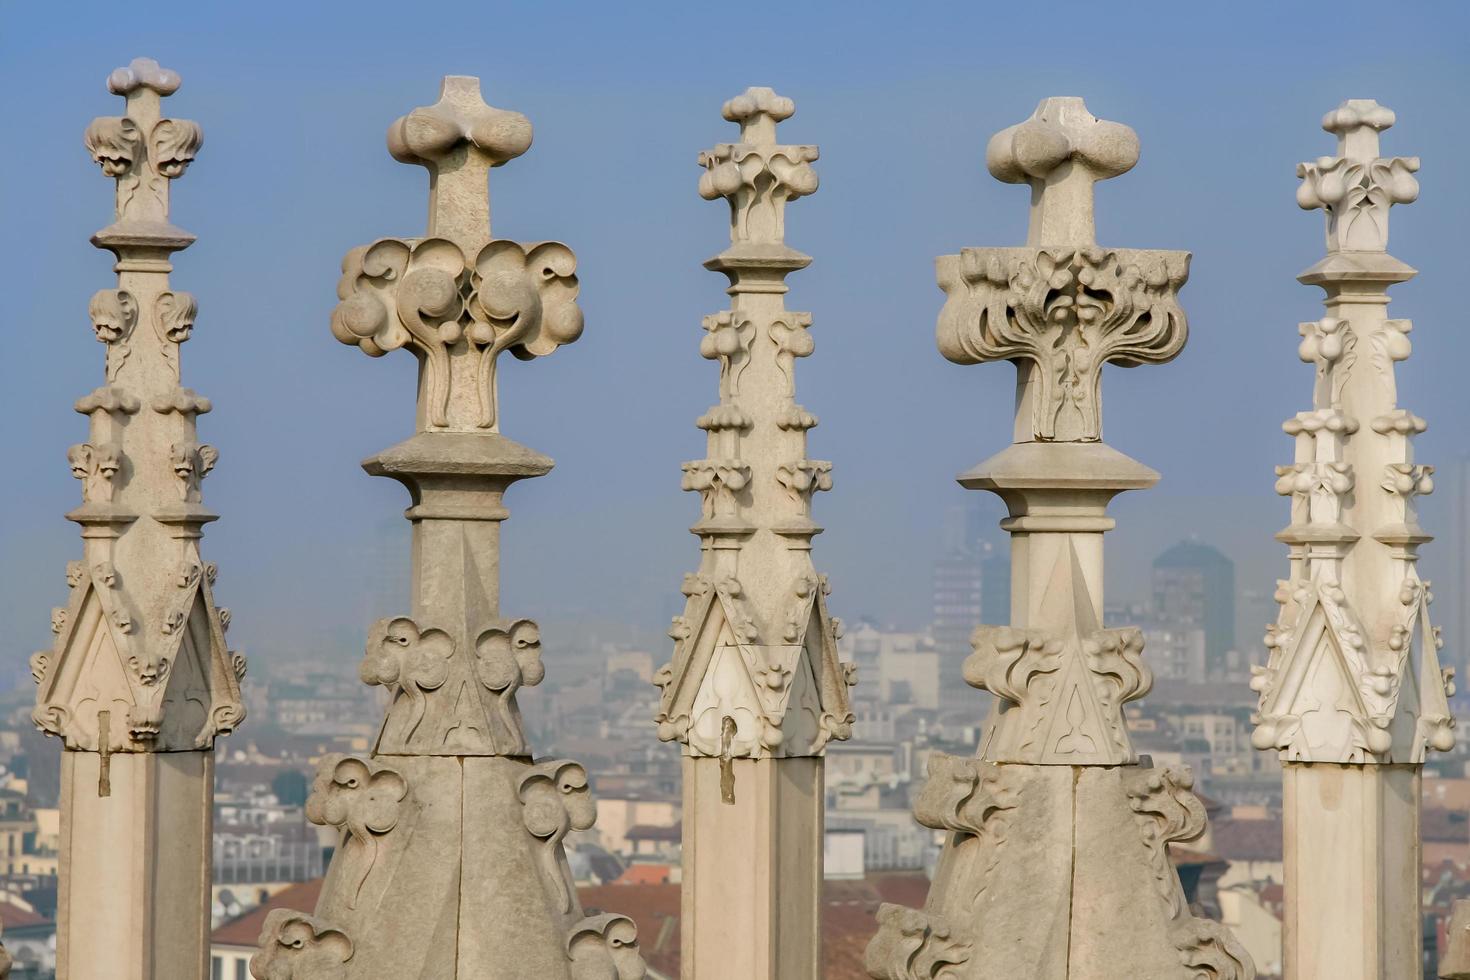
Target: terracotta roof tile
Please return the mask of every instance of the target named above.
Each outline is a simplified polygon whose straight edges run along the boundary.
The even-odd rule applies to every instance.
[[[1245,861],[1278,862],[1283,860],[1283,830],[1281,821],[1273,819],[1262,820],[1222,819],[1214,824],[1212,835],[1214,852],[1228,861]]]
[[[927,897],[930,881],[920,873],[875,874],[861,880],[832,880],[825,883],[823,898],[823,959],[825,980],[868,980],[862,962],[864,950],[877,928],[875,917],[878,906],[885,902],[921,907]],[[609,885],[578,890],[584,907],[590,913],[594,910],[620,913],[631,917],[637,925],[642,954],[652,969],[668,977],[679,976],[679,939],[680,885]]]
[[[31,910],[24,909],[9,902],[0,902],[0,922],[5,929],[18,928],[42,924],[50,921],[45,917]]]
[[[225,922],[215,929],[211,935],[211,944],[253,947],[258,943],[266,917],[275,908],[288,908],[310,913],[315,909],[323,881],[319,878],[292,885],[272,895],[266,902],[247,913]]]

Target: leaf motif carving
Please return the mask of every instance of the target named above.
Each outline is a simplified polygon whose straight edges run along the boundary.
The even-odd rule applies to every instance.
[[[1176,296],[1188,276],[1188,256],[1183,253],[1094,248],[968,249],[939,263],[939,283],[948,296],[937,326],[939,350],[947,359],[964,364],[1003,360],[1029,362],[1035,372],[1029,395],[1033,438],[1039,441],[1096,441],[1101,438],[1100,385],[1103,364],[1111,362],[1126,366],[1167,362],[1177,355],[1187,339],[1187,323]]]
[[[427,423],[432,429],[449,427],[454,375],[450,359],[464,354],[474,360],[476,428],[493,428],[497,421],[495,375],[497,358],[505,350],[524,360],[552,353],[558,346],[576,341],[582,332],[582,314],[576,302],[578,289],[573,252],[563,244],[548,241],[528,247],[506,240],[490,240],[470,262],[457,244],[443,238],[386,239],[350,251],[345,258],[331,328],[337,339],[375,357],[407,345],[420,357],[423,367],[423,394]]]
[[[259,980],[347,980],[348,966],[354,955],[354,945],[345,932],[309,915],[288,909],[276,908],[267,915],[258,944],[259,950],[250,960],[251,975]]]
[[[586,770],[579,764],[564,759],[536,764],[521,777],[518,794],[527,831],[540,842],[539,853],[542,875],[559,911],[570,912],[574,907],[575,886],[561,846],[566,835],[573,830],[588,830],[596,821],[596,805],[591,795]]]
[[[971,960],[972,943],[958,937],[948,921],[938,914],[885,903],[879,907],[877,914],[879,929],[865,951],[864,964],[870,977],[876,980],[958,980],[959,974],[955,967]]]
[[[454,651],[454,641],[445,631],[435,628],[422,628],[407,616],[376,621],[370,631],[364,658],[358,673],[365,684],[382,686],[407,698],[411,704],[404,739],[412,738],[425,716],[427,693],[442,688],[448,677],[450,659]]]
[[[343,833],[342,854],[350,869],[347,907],[355,909],[364,885],[376,862],[379,848],[378,838],[392,831],[398,824],[409,789],[406,779],[396,770],[376,761],[341,755],[327,755],[320,763],[305,809],[307,819],[318,825],[335,827]]]
[[[571,928],[567,941],[567,955],[571,965],[571,980],[645,980],[647,966],[640,953],[635,923],[626,916],[605,913],[583,918]]]

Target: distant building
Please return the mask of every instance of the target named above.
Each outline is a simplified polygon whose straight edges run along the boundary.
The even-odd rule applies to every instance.
[[[377,730],[377,719],[381,714],[375,690],[363,684],[356,676],[345,671],[311,670],[293,674],[277,667],[277,672],[266,681],[268,707],[267,720],[294,735],[329,736],[348,734],[371,736]]]
[[[962,661],[971,653],[970,636],[983,616],[982,567],[978,557],[970,548],[949,548],[933,565],[932,580],[932,635],[946,685],[960,681]]]
[[[867,622],[848,630],[839,642],[839,654],[844,661],[856,664],[860,683],[855,696],[865,709],[909,707],[931,710],[939,708],[943,679],[943,659],[933,637],[925,633],[883,632]],[[882,738],[864,727],[864,739]]]
[[[590,832],[599,845],[609,852],[626,858],[649,855],[658,849],[656,845],[672,842],[676,847],[680,837],[682,803],[677,796],[651,797],[618,794],[610,790],[596,796],[597,820]],[[655,829],[663,831],[662,837],[654,833]]]
[[[824,837],[824,878],[861,880],[865,874],[865,846],[866,832],[860,828],[840,828],[826,827]]]
[[[56,965],[56,931],[54,922],[37,913],[24,899],[7,892],[0,894],[0,922],[3,926],[4,947],[13,959],[9,980],[54,980]]]
[[[1155,559],[1152,573],[1154,621],[1171,626],[1194,626],[1203,630],[1205,643],[1204,675],[1189,679],[1198,681],[1225,676],[1229,668],[1229,655],[1235,646],[1235,578],[1233,562],[1216,548],[1195,541],[1186,541],[1175,545]]]
[[[954,507],[947,511],[940,558],[934,562],[932,573],[931,631],[940,665],[940,678],[948,700],[967,696],[962,679],[962,664],[971,652],[970,638],[976,626],[983,624],[1004,625],[1010,623],[1010,564],[1008,554],[986,539],[981,510],[975,501],[967,505]]]
[[[323,879],[319,877],[297,883],[272,894],[257,907],[217,926],[211,934],[210,980],[251,980],[248,961],[256,953],[266,917],[275,908],[314,909],[320,894]]]
[[[605,662],[606,677],[611,678],[621,672],[627,673],[635,677],[645,686],[651,684],[654,671],[654,658],[652,654],[637,650],[617,650],[608,652]]]
[[[1147,660],[1156,677],[1195,683],[1206,677],[1207,650],[1206,635],[1202,628],[1185,624],[1159,623],[1141,624]]]
[[[1011,561],[1008,549],[993,547],[989,541],[981,545],[980,563],[981,575],[981,603],[982,613],[981,622],[994,625],[1008,625],[1011,621]]]
[[[302,820],[259,825],[216,824],[212,836],[213,880],[216,885],[232,885],[275,886],[307,880],[325,873],[323,849],[315,828]]]

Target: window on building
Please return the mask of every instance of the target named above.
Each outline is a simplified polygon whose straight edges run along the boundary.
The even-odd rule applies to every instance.
[[[250,980],[247,972],[248,966],[248,960],[240,958],[235,961],[235,980]]]
[[[223,962],[221,957],[216,955],[211,957],[211,980],[224,980],[223,973]]]

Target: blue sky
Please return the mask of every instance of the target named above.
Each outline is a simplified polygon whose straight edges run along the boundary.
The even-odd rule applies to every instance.
[[[697,197],[697,151],[733,135],[719,105],[749,85],[771,85],[798,103],[785,137],[821,146],[821,190],[789,211],[788,240],[816,258],[793,282],[788,306],[813,312],[817,352],[798,366],[801,401],[821,417],[811,453],[835,461],[836,490],[817,499],[817,563],[831,574],[838,615],[922,622],[944,509],[964,499],[952,476],[1009,441],[1013,372],[1007,365],[955,367],[935,352],[933,256],[969,245],[1018,245],[1025,239],[1026,193],[985,175],[982,152],[991,133],[1025,118],[1044,95],[1083,95],[1094,114],[1134,126],[1144,147],[1138,167],[1099,189],[1099,240],[1105,245],[1191,249],[1190,344],[1175,363],[1105,376],[1107,440],[1164,473],[1159,489],[1119,499],[1109,543],[1112,594],[1138,594],[1153,555],[1191,532],[1235,557],[1242,586],[1269,590],[1286,561],[1271,536],[1287,519],[1270,468],[1290,456],[1279,422],[1310,403],[1311,369],[1296,360],[1296,322],[1320,316],[1318,293],[1293,278],[1322,254],[1322,217],[1296,208],[1294,164],[1332,151],[1319,117],[1346,97],[1373,97],[1399,112],[1385,152],[1423,157],[1421,201],[1394,212],[1392,251],[1422,273],[1395,291],[1394,314],[1416,321],[1414,357],[1400,368],[1402,403],[1431,421],[1419,457],[1445,467],[1425,522],[1445,538],[1425,549],[1428,576],[1448,576],[1452,461],[1470,449],[1463,378],[1470,347],[1460,295],[1470,181],[1466,176],[1470,17],[1464,4],[1046,4],[669,4],[314,3],[51,5],[0,0],[0,112],[12,137],[0,167],[1,433],[9,478],[0,482],[0,664],[17,664],[49,639],[47,610],[64,598],[63,564],[81,550],[75,528],[60,517],[78,499],[64,451],[86,433],[70,402],[99,383],[103,358],[85,317],[90,293],[112,282],[109,258],[86,239],[110,220],[111,188],[80,146],[87,121],[120,110],[102,84],[110,69],[147,54],[184,75],[170,112],[203,124],[205,148],[175,192],[175,222],[201,236],[176,262],[175,285],[199,297],[199,324],[184,353],[185,382],[216,402],[200,429],[222,452],[205,497],[224,517],[206,536],[238,645],[261,656],[355,656],[368,619],[404,609],[402,488],[361,474],[357,461],[411,432],[414,361],[403,352],[375,361],[333,341],[327,328],[342,253],[379,236],[421,234],[427,198],[423,171],[390,159],[382,135],[395,116],[434,101],[441,74],[479,74],[489,102],[526,113],[537,128],[532,151],[493,175],[496,234],[525,240],[562,239],[578,252],[586,335],[548,359],[502,367],[505,433],[558,459],[552,475],[514,489],[505,537],[505,610],[514,615],[663,626],[696,555],[694,498],[679,492],[679,463],[704,451],[693,421],[715,397],[716,367],[697,356],[700,316],[723,307],[722,279],[699,265],[726,242],[725,208]]]

